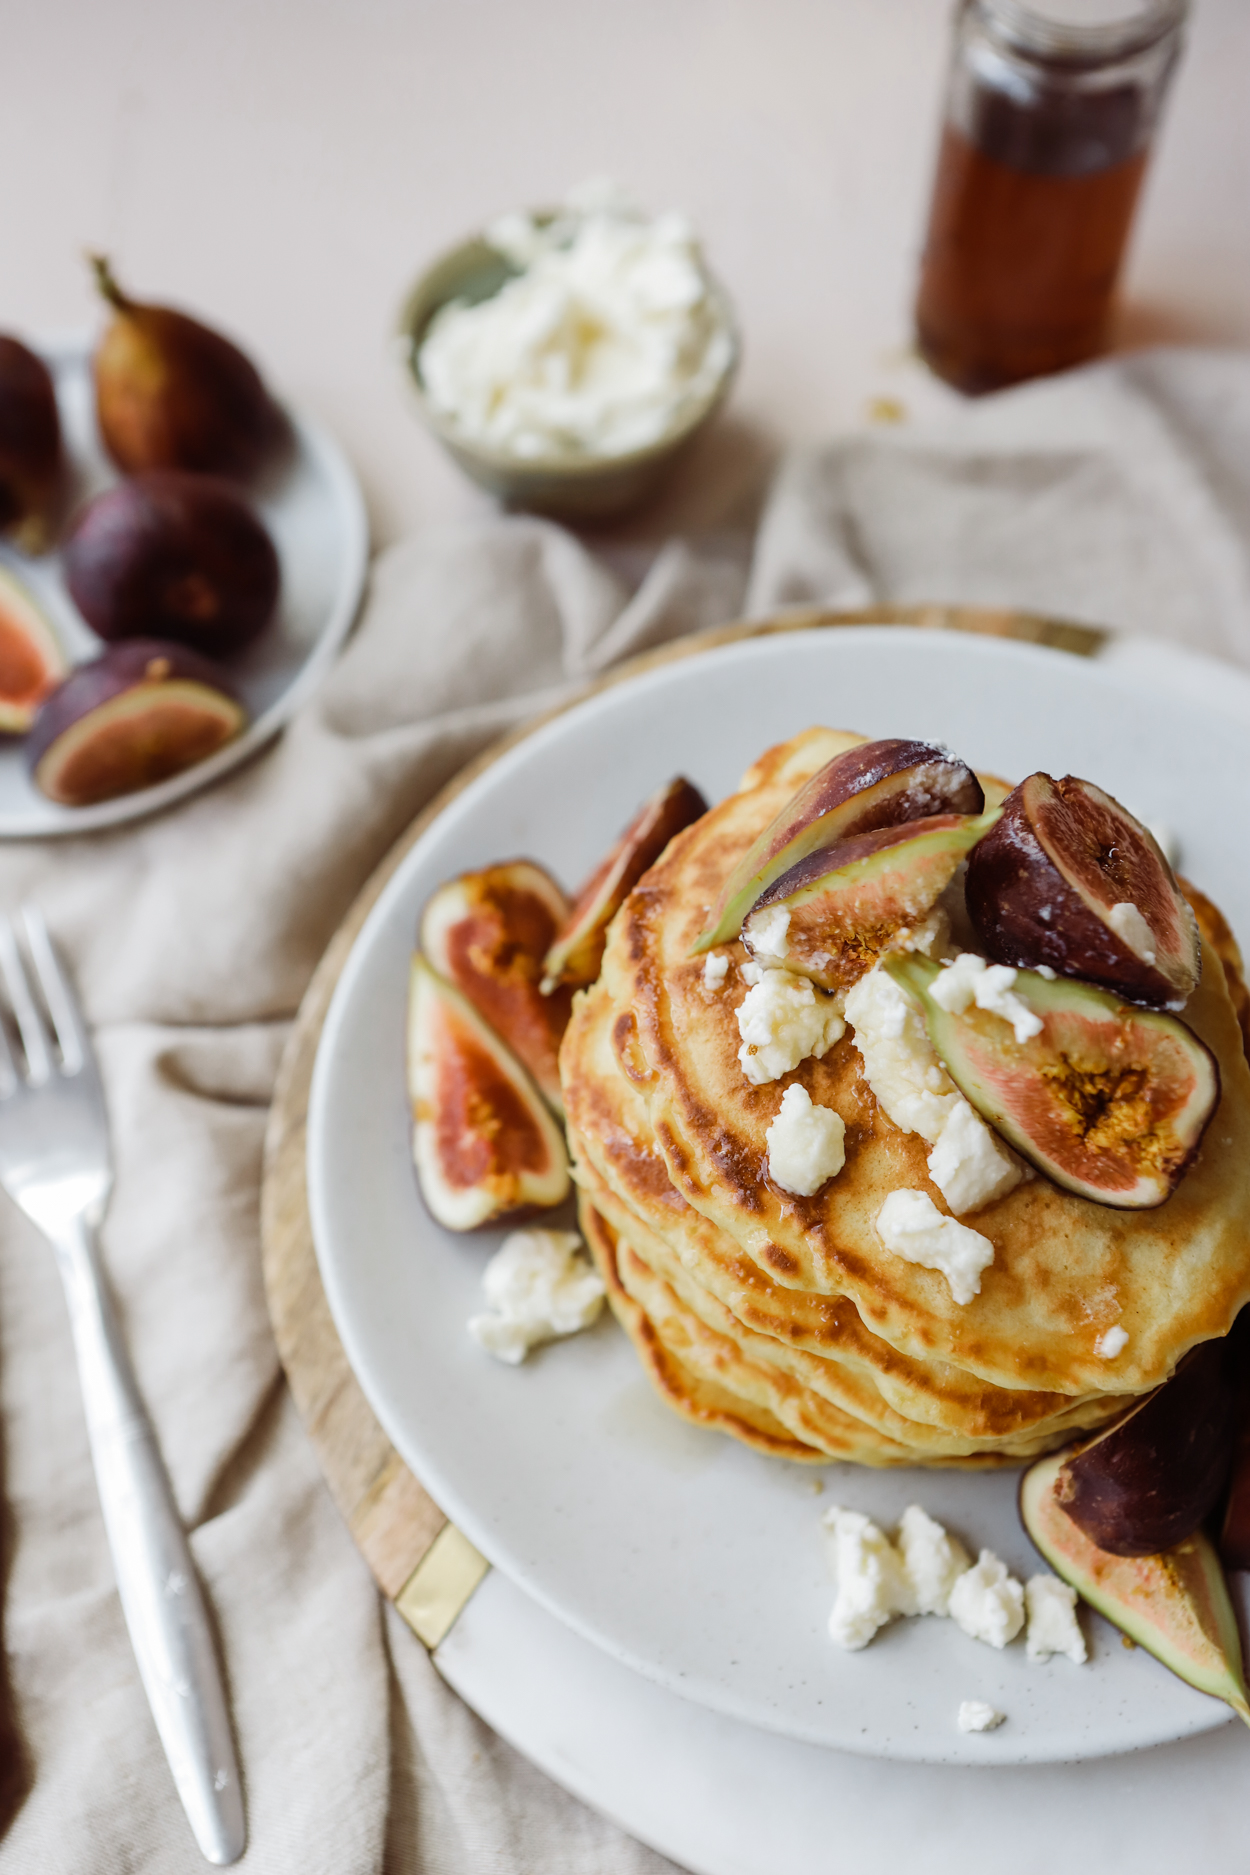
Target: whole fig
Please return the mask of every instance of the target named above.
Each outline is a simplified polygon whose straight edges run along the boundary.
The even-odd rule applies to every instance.
[[[52,378],[43,360],[13,336],[0,334],[0,532],[11,532],[17,544],[26,551],[42,552],[49,543],[49,520],[62,478],[62,443],[56,397]]]
[[[137,475],[97,496],[78,516],[63,550],[68,590],[86,620],[99,635],[109,641],[144,636],[173,640],[212,656],[225,656],[248,645],[271,619],[281,583],[277,553],[261,521],[233,486],[219,478],[168,470]]]
[[[173,309],[133,301],[119,288],[106,259],[92,256],[99,291],[116,312],[96,350],[94,366],[99,429],[107,451],[124,474],[164,467],[250,478],[277,448],[285,435],[285,422],[251,361],[225,337],[187,315]]]

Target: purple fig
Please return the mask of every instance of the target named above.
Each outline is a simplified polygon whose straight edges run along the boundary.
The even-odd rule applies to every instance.
[[[68,668],[67,660],[50,624],[27,589],[9,570],[0,566],[0,733],[21,734],[28,730],[39,707]]]
[[[150,787],[208,758],[244,730],[247,711],[231,692],[224,674],[207,660],[181,646],[155,640],[129,640],[74,670],[43,703],[27,741],[27,758],[34,783],[49,799],[67,806],[85,806]]]
[[[61,484],[63,466],[60,424],[53,379],[42,359],[14,337],[0,334],[0,533],[11,532],[17,545],[27,552],[42,552],[48,543],[50,518]]]
[[[1146,827],[1094,784],[1068,776],[1057,781],[1039,771],[1008,795],[1000,821],[970,857],[966,893],[968,910],[988,954],[998,962],[1034,968],[1042,964],[1061,974],[1096,982],[1132,1000],[1154,1007],[1181,1010],[1198,981],[1201,964],[1199,938],[1194,916],[1163,853]]]
[[[93,500],[76,520],[63,552],[69,592],[86,620],[100,636],[110,641],[138,636],[163,638],[188,645],[208,656],[226,656],[250,644],[272,617],[280,588],[279,560],[268,533],[245,499],[225,480],[175,471],[152,471],[118,484]]]

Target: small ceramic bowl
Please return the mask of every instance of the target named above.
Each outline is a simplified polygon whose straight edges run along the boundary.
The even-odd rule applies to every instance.
[[[737,366],[740,348],[729,298],[714,276],[704,270],[712,301],[729,334],[732,348],[724,372],[697,407],[686,411],[669,432],[648,446],[625,454],[572,458],[562,455],[523,458],[469,441],[446,415],[433,407],[421,379],[418,353],[431,320],[453,298],[475,303],[492,296],[517,271],[479,236],[442,255],[417,281],[403,305],[397,335],[401,361],[425,422],[468,476],[508,506],[578,522],[614,518],[637,506],[652,493],[699,430],[704,427],[726,396]]]

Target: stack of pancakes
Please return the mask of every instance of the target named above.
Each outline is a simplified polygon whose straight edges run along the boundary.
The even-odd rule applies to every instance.
[[[736,1010],[748,987],[734,966],[719,990],[704,983],[704,957],[689,954],[734,863],[799,785],[846,742],[818,729],[771,750],[749,771],[740,790],[679,836],[635,890],[613,924],[599,981],[578,999],[560,1060],[584,1229],[616,1310],[662,1395],[687,1417],[784,1457],[878,1464],[988,1465],[1034,1456],[1115,1415],[1136,1394],[1162,1383],[1190,1345],[1226,1333],[1250,1289],[1250,1077],[1230,988],[1243,992],[1232,963],[1206,949],[1202,980],[1183,1016],[1217,1056],[1224,1090],[1198,1158],[1168,1202],[1154,1211],[1120,1211],[1072,1196],[1037,1176],[966,1220],[996,1246],[977,1297],[959,1306],[940,1272],[905,1261],[882,1247],[874,1223],[887,1194],[904,1187],[939,1196],[927,1178],[927,1141],[899,1130],[876,1103],[850,1030],[825,1055],[764,1086],[751,1086],[741,1068]],[[811,1198],[795,1197],[768,1179],[766,1132],[794,1081],[846,1121],[846,1167]],[[1129,1341],[1114,1360],[1098,1353],[1099,1337],[1118,1323]]]

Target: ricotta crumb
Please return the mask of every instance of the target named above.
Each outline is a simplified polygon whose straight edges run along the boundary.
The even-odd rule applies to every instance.
[[[916,1504],[905,1509],[900,1522],[896,1544],[901,1560],[907,1605],[899,1611],[907,1614],[947,1616],[949,1610],[949,1597],[955,1582],[971,1565],[971,1559],[961,1543]]]
[[[1128,900],[1114,904],[1107,916],[1107,922],[1133,953],[1145,962],[1153,965],[1156,961],[1153,932],[1137,906]]]
[[[1004,1723],[1006,1715],[986,1702],[978,1700],[967,1700],[960,1703],[957,1715],[957,1726],[962,1733],[984,1733],[992,1730]]]
[[[788,951],[787,935],[791,918],[790,911],[779,905],[751,914],[743,927],[743,938],[751,954],[766,965],[782,963]]]
[[[959,1576],[950,1593],[949,1614],[964,1633],[1000,1649],[1017,1636],[1025,1623],[1024,1589],[1020,1582],[1011,1576],[1003,1562],[990,1551],[982,1549],[976,1564]]]
[[[1109,1360],[1117,1358],[1127,1344],[1129,1338],[1125,1329],[1119,1324],[1115,1324],[1104,1332],[1095,1343],[1095,1352],[1101,1358]]]
[[[870,1089],[887,1116],[904,1131],[917,1133],[934,1145],[952,1110],[962,1099],[932,1048],[922,1016],[879,963],[855,984],[845,998],[846,1019],[852,1026]]]
[[[1012,990],[1018,974],[1014,968],[1004,965],[990,965],[974,952],[962,952],[948,965],[931,985],[929,993],[939,1006],[954,1014],[962,1014],[974,1001],[977,1007],[999,1016],[1011,1024],[1017,1044],[1022,1044],[1042,1031],[1043,1023]]]
[[[763,981],[764,966],[758,963],[754,959],[747,957],[740,967],[740,974],[749,987],[753,987]]]
[[[582,1241],[578,1233],[537,1228],[512,1232],[486,1266],[482,1281],[488,1312],[470,1318],[468,1331],[481,1346],[504,1363],[518,1365],[533,1347],[544,1341],[572,1334],[591,1325],[600,1313],[605,1293],[603,1280],[582,1252]]]
[[[953,1300],[963,1307],[980,1292],[982,1271],[994,1261],[995,1246],[983,1235],[940,1212],[925,1192],[903,1189],[889,1193],[877,1217],[877,1231],[886,1249],[913,1263],[940,1271],[947,1280]]]
[[[1072,1587],[1053,1574],[1038,1574],[1029,1579],[1025,1586],[1025,1601],[1027,1612],[1027,1654],[1031,1660],[1042,1661],[1054,1654],[1062,1654],[1079,1665],[1087,1661],[1087,1646],[1077,1619],[1077,1597]]]
[[[930,1177],[955,1215],[970,1213],[1008,1194],[1023,1178],[1021,1165],[962,1097],[952,1109],[927,1160]]]
[[[730,964],[730,959],[727,953],[714,951],[707,954],[703,970],[703,982],[705,987],[712,991],[719,990],[725,982]]]
[[[736,1013],[742,1045],[737,1056],[747,1078],[753,1085],[763,1085],[784,1075],[810,1056],[820,1058],[839,1040],[846,1026],[832,1001],[816,990],[809,980],[788,971],[769,968],[748,991]]]
[[[882,1529],[864,1514],[833,1505],[821,1520],[826,1533],[828,1556],[836,1587],[836,1600],[827,1625],[830,1636],[839,1645],[852,1652],[863,1648],[900,1610],[907,1597],[899,1554]]]
[[[785,1090],[778,1114],[766,1132],[769,1177],[782,1188],[798,1196],[812,1196],[844,1167],[845,1159],[845,1124],[838,1112],[813,1103],[803,1086],[794,1084]]]

